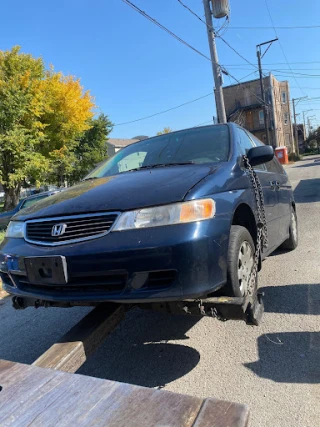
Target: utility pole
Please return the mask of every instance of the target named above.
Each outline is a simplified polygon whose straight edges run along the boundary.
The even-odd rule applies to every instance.
[[[222,87],[222,79],[221,70],[220,66],[218,62],[218,58],[215,40],[215,36],[212,19],[212,15],[210,7],[209,0],[203,0],[207,30],[208,39],[214,79],[215,87],[215,97],[218,120],[219,123],[225,123],[227,122],[225,109],[223,92]]]
[[[309,109],[309,110],[302,111],[303,116],[304,130],[305,137],[307,137],[306,127],[305,114],[311,111],[313,111],[313,109]]]
[[[295,109],[296,105],[300,102],[298,101],[308,98],[308,96],[304,96],[306,97],[295,98],[297,99],[292,99],[293,110],[294,124],[295,129],[294,131],[295,137],[296,153],[299,157],[299,149],[298,132],[296,118],[296,116],[299,114],[296,114]],[[297,104],[296,102],[297,100]]]
[[[312,116],[307,117],[308,123],[308,136],[310,136],[311,130],[311,120],[315,120],[316,116],[314,115]]]
[[[266,135],[266,141],[267,145],[270,145],[269,126],[269,114],[268,107],[266,103],[266,99],[263,81],[263,79],[261,61],[262,58],[270,47],[272,43],[278,40],[278,38],[271,40],[260,44],[256,46],[257,51],[258,65],[259,69],[260,83],[262,99],[263,103],[264,119],[264,123]],[[261,46],[266,45],[266,44],[270,44],[269,45],[263,54],[261,56]]]

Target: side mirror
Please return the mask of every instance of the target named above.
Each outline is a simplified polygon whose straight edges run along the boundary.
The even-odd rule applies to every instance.
[[[251,148],[248,152],[247,155],[249,162],[251,166],[255,166],[268,162],[272,160],[274,156],[274,151],[273,147],[266,145],[264,146],[260,146]]]

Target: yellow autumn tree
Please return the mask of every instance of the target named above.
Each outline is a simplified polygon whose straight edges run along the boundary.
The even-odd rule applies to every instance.
[[[90,128],[90,120],[93,116],[94,102],[88,91],[84,91],[78,79],[72,76],[65,76],[61,73],[55,73],[53,68],[46,72],[42,58],[35,58],[28,54],[21,53],[19,46],[7,51],[0,51],[0,182],[3,186],[5,193],[5,209],[10,209],[17,204],[22,183],[27,180],[40,183],[47,179],[50,172],[52,180],[61,181],[69,173],[74,161],[73,153],[84,131]]]
[[[161,131],[157,132],[156,136],[157,134],[157,136],[173,132],[173,130],[169,127],[163,127],[165,128]]]
[[[61,73],[55,73],[52,68],[46,74],[44,82],[44,90],[47,102],[42,120],[45,126],[46,143],[42,146],[42,153],[50,158],[50,163],[49,180],[61,184],[68,178],[71,173],[76,161],[74,151],[79,143],[80,137],[84,132],[90,128],[90,119],[94,116],[93,109],[95,106],[92,97],[89,92],[84,90],[80,83],[80,80],[70,76],[65,76]]]

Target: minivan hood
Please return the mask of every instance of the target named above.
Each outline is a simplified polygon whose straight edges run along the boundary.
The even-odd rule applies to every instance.
[[[14,219],[23,220],[46,217],[58,216],[105,211],[124,211],[151,206],[167,204],[182,201],[190,189],[209,174],[216,170],[219,165],[183,165],[127,172],[108,177],[88,180],[80,183],[55,195],[42,200],[28,208],[24,209],[14,216]]]

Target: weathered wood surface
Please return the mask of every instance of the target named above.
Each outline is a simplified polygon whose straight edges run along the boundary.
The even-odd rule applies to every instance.
[[[249,408],[243,405],[232,403],[227,401],[223,401],[211,398],[205,399],[205,401],[194,425],[194,427],[247,427],[249,418]]]
[[[130,426],[145,427],[159,426],[174,427],[243,427],[247,426],[248,414],[247,408],[241,405],[210,399],[204,401],[200,398],[176,394],[167,391],[150,389],[117,382],[73,374],[0,360],[0,427],[50,426],[93,426],[126,427]]]
[[[51,347],[32,364],[44,368],[49,368],[63,371],[73,373],[77,371],[87,359],[97,348],[112,331],[124,317],[124,306],[116,304],[101,304],[94,309],[69,331],[56,343]]]

